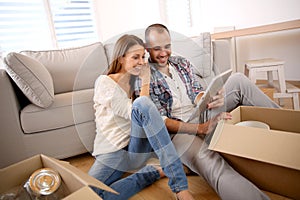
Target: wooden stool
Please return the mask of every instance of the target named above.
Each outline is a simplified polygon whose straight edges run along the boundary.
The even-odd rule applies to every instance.
[[[245,73],[254,84],[256,83],[257,72],[267,72],[268,82],[269,86],[273,87],[277,87],[274,84],[273,73],[274,72],[272,71],[277,72],[278,77],[279,87],[277,88],[280,93],[285,93],[286,91],[286,84],[284,70],[284,61],[270,58],[266,59],[254,60],[251,60],[246,62],[245,67]]]
[[[289,83],[286,83],[287,90],[286,93],[274,93],[273,97],[276,98],[292,98],[293,104],[294,111],[295,110],[300,110],[299,103],[299,98],[300,88],[297,87]]]
[[[293,105],[295,110],[299,110],[299,99],[298,94],[300,91],[300,89],[290,84],[288,88],[287,89],[287,84],[285,79],[284,68],[284,61],[276,59],[270,58],[265,58],[267,59],[254,60],[250,60],[246,62],[245,67],[245,73],[254,84],[256,84],[257,73],[260,72],[267,72],[268,81],[268,85],[277,89],[278,91],[276,94],[275,92],[273,98],[278,98],[280,103],[278,104],[283,105],[283,103],[280,99],[283,98],[292,98],[293,100]],[[278,79],[278,84],[275,84],[274,81],[273,76],[273,72],[277,73]]]

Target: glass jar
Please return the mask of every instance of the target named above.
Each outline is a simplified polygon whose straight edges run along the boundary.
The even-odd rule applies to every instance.
[[[32,200],[54,200],[61,199],[66,196],[64,188],[62,186],[62,181],[60,176],[58,172],[50,168],[42,168],[37,170],[33,173],[25,184],[24,186]]]

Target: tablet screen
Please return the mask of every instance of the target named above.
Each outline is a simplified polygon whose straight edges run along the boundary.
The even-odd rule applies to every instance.
[[[232,73],[232,69],[231,69],[215,76],[208,86],[206,90],[203,95],[198,102],[189,120],[189,121],[193,120],[198,116],[200,116],[200,113],[204,111],[207,107],[207,105],[211,100],[211,98],[217,94],[222,88],[227,80],[231,74]]]

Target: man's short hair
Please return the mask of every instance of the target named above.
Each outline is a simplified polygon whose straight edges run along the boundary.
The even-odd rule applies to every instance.
[[[154,30],[158,32],[158,33],[162,33],[164,30],[167,31],[167,32],[170,36],[170,33],[168,29],[165,25],[158,23],[154,23],[156,24],[153,24],[147,27],[145,31],[145,38],[146,44],[149,43],[149,37],[150,31]]]

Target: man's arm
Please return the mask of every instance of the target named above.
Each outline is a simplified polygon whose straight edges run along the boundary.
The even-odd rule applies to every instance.
[[[200,124],[196,123],[188,123],[168,118],[165,119],[165,124],[167,128],[170,133],[183,133],[188,134],[203,135],[208,134],[214,129],[218,122],[218,121],[223,120],[231,119],[232,117],[230,113],[225,113],[225,112],[219,114],[213,118],[204,123]]]
[[[208,132],[208,124],[207,122],[202,124],[190,123],[179,121],[172,119],[169,118],[165,119],[165,124],[167,128],[170,133],[179,133],[194,134],[198,135],[207,134]]]

